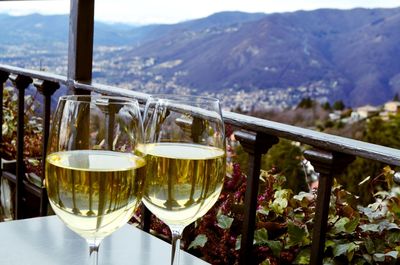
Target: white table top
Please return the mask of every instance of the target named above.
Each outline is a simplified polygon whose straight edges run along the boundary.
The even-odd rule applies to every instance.
[[[51,216],[0,223],[0,264],[11,265],[89,265],[88,248],[85,240],[70,230],[55,216]],[[104,239],[100,246],[99,255],[99,265],[169,265],[170,257],[171,245],[130,225],[125,225],[108,237]],[[185,252],[181,251],[181,265],[206,265],[207,263]]]

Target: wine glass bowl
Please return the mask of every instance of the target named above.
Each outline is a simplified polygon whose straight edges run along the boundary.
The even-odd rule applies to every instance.
[[[212,147],[200,147],[195,145],[178,143],[167,143],[163,142],[153,145],[149,145],[146,150],[147,154],[146,158],[147,168],[147,182],[143,200],[145,206],[160,219],[169,225],[188,225],[206,213],[217,200],[222,189],[225,160],[224,152],[220,149]]]
[[[179,239],[185,227],[206,213],[216,202],[222,189],[226,164],[224,126],[218,99],[204,97],[156,95],[148,99],[145,110],[145,145],[139,148],[146,154],[146,181],[142,201],[149,210],[170,227],[172,235],[173,251],[171,264],[178,264]]]
[[[116,230],[128,221],[132,216],[141,199],[144,186],[145,160],[136,149],[143,141],[143,129],[139,106],[136,100],[118,97],[94,96],[65,96],[60,98],[53,120],[49,141],[46,162],[46,186],[50,203],[55,213],[68,227],[88,241],[93,264],[97,264],[97,252],[101,240]]]

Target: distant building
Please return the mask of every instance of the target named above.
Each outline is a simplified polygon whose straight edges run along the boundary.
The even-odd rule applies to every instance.
[[[357,108],[351,113],[350,118],[353,122],[354,122],[365,119],[378,114],[380,112],[380,108],[370,105],[367,105]]]
[[[329,113],[329,119],[333,121],[336,121],[340,119],[341,117],[341,111],[335,111],[331,113]]]
[[[386,111],[390,113],[395,114],[399,112],[400,110],[400,102],[398,101],[390,101],[384,104],[384,111]]]
[[[390,102],[386,102],[383,107],[383,111],[380,113],[380,117],[384,120],[388,120],[388,119],[390,115],[394,115],[400,112],[400,102],[396,101],[388,101]]]

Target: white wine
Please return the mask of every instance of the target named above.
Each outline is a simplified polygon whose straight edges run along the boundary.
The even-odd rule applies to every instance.
[[[146,154],[145,158],[146,162],[146,180],[144,192],[142,200],[148,209],[168,225],[187,225],[204,215],[214,204],[217,200],[222,189],[226,165],[226,159],[224,150],[213,147],[193,144],[177,143],[155,143],[145,145],[142,149]]]
[[[74,231],[87,239],[100,239],[110,234],[128,221],[131,217],[142,196],[144,181],[145,160],[133,154],[98,150],[78,150],[53,153],[46,158],[46,186],[51,206],[57,215]]]

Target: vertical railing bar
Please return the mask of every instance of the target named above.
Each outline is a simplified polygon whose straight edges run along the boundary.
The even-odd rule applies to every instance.
[[[312,265],[322,265],[324,256],[325,245],[325,241],[327,229],[329,210],[332,186],[334,175],[343,171],[349,163],[350,163],[354,160],[354,156],[352,156],[341,153],[310,149],[305,151],[304,154],[305,158],[310,161],[316,171],[320,174],[318,187],[313,230],[310,263]]]
[[[47,148],[49,136],[50,123],[51,101],[51,95],[45,94],[44,95],[44,111],[43,116],[44,114],[43,125],[43,135],[42,156],[42,184],[45,177],[45,168],[47,153]],[[42,189],[40,201],[40,216],[45,216],[47,215],[48,207],[48,199],[47,192],[43,186],[43,183],[42,185]]]
[[[241,250],[240,264],[254,264],[252,257],[253,242],[254,238],[255,224],[256,211],[257,199],[259,184],[259,178],[261,162],[261,153],[255,151],[254,155],[249,153],[249,158],[248,167],[249,167],[247,180],[245,197],[244,204],[246,206],[244,215],[242,235]]]
[[[243,148],[249,155],[248,170],[248,174],[246,186],[245,200],[244,202],[245,208],[242,232],[241,246],[240,251],[239,264],[245,265],[255,264],[254,255],[252,255],[253,245],[255,226],[257,201],[259,185],[259,177],[261,166],[261,160],[262,154],[266,153],[271,147],[279,141],[278,137],[271,136],[261,133],[254,133],[239,131],[235,132],[235,136],[240,142]]]
[[[314,225],[312,237],[312,244],[311,251],[310,264],[314,265],[318,264],[322,264],[323,259],[324,255],[325,243],[329,210],[331,191],[332,189],[333,177],[326,174],[320,174],[319,180],[319,184],[317,194],[317,198],[314,221]]]
[[[17,168],[16,175],[17,173],[16,196],[16,219],[21,219],[23,212],[22,206],[23,200],[22,202],[23,196],[23,181],[25,173],[24,163],[23,159],[24,159],[23,151],[24,145],[24,106],[25,92],[25,88],[17,87],[18,91],[18,100],[17,133]]]
[[[2,127],[3,123],[3,95],[5,83],[7,81],[9,74],[9,73],[1,71],[0,72],[0,124]],[[2,161],[2,157],[0,157],[0,187],[3,174],[3,168]],[[3,145],[2,129],[0,132],[0,147],[4,146]]]
[[[150,231],[151,221],[152,213],[142,202],[140,210],[141,214],[140,226],[142,230],[149,233]],[[144,111],[141,107],[141,114],[144,115]],[[145,117],[143,117],[143,120],[147,118]]]
[[[42,184],[45,176],[45,165],[47,153],[47,147],[49,136],[50,125],[51,103],[51,97],[54,93],[60,86],[58,83],[41,80],[35,80],[34,84],[37,89],[43,96],[44,103],[43,110],[43,132],[42,155]],[[40,209],[40,216],[46,216],[48,209],[48,199],[46,190],[43,184],[41,188]]]
[[[17,144],[16,171],[17,179],[16,184],[15,217],[17,219],[22,219],[24,214],[23,207],[23,202],[24,192],[23,181],[25,176],[24,155],[23,153],[24,149],[24,130],[25,94],[25,90],[33,80],[29,77],[20,75],[11,74],[10,77],[16,87],[18,91],[17,129]]]

